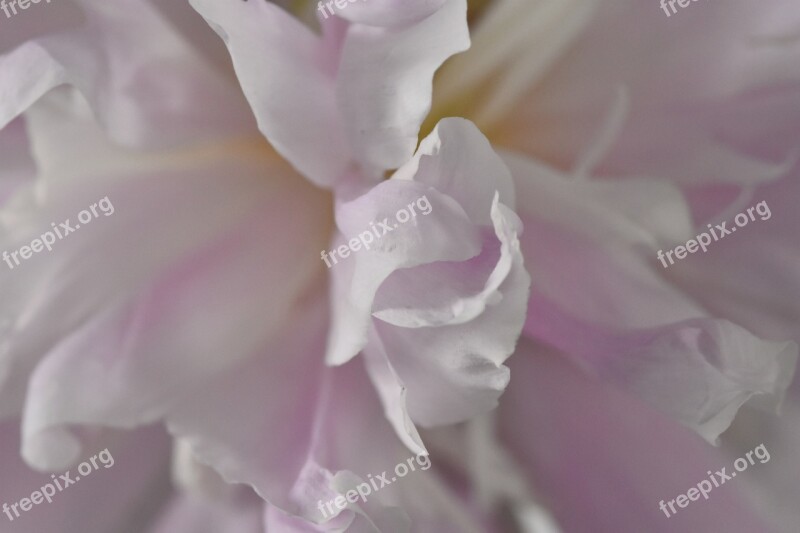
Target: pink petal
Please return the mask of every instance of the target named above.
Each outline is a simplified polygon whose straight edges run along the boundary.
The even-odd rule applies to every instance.
[[[65,83],[73,85],[89,100],[100,121],[111,136],[119,143],[152,147],[181,144],[191,141],[214,139],[250,131],[250,120],[234,86],[217,73],[180,37],[148,2],[121,0],[113,9],[89,0],[77,0],[84,16],[82,21],[59,32],[36,37],[21,44],[0,58],[0,128],[24,111],[52,88]],[[60,6],[47,6],[36,15],[46,18],[59,16]]]
[[[710,492],[708,500],[700,499],[668,519],[659,508],[659,501],[673,499],[707,477],[706,471],[727,467],[730,473],[733,459],[707,444],[660,414],[606,384],[589,379],[559,355],[535,345],[524,344],[511,364],[514,377],[499,412],[502,437],[540,493],[546,496],[549,505],[563,531],[645,531],[655,533],[681,531],[728,531],[735,532],[770,531],[744,491],[743,479],[737,478]],[[742,476],[756,474],[747,470]]]
[[[31,380],[25,416],[26,456],[31,462],[41,465],[63,465],[75,451],[76,442],[63,431],[64,424],[94,423],[127,427],[163,417],[174,402],[205,381],[252,355],[269,337],[277,332],[285,312],[279,302],[288,305],[319,271],[315,261],[306,255],[300,241],[293,240],[304,231],[317,232],[314,216],[303,223],[285,196],[280,199],[281,206],[273,205],[247,220],[227,239],[180,264],[142,296],[131,303],[119,305],[94,318],[69,339],[51,351],[37,367]],[[270,227],[273,221],[286,216],[291,210],[298,234],[273,233],[274,240],[268,245],[257,228]],[[267,279],[280,280],[278,284],[252,283],[268,272],[273,272]],[[242,324],[242,317],[250,317],[251,325]]]
[[[762,132],[792,117],[796,125],[798,105],[770,97],[781,91],[795,92],[800,76],[792,66],[798,50],[796,30],[800,17],[797,5],[789,0],[775,0],[767,10],[746,0],[730,0],[724,6],[708,2],[688,16],[681,12],[668,18],[663,11],[634,0],[622,0],[597,10],[596,15],[542,82],[530,87],[517,106],[509,106],[501,126],[506,145],[540,157],[567,170],[590,148],[621,88],[629,97],[621,125],[598,162],[597,172],[606,175],[646,175],[690,183],[726,182],[753,183],[778,177],[790,152],[767,158],[732,141],[739,132]],[[648,45],[640,50],[630,46],[631,40],[646,35]]]
[[[800,244],[796,231],[800,223],[800,213],[796,207],[796,199],[800,193],[800,165],[796,165],[786,178],[754,189],[747,202],[740,202],[741,212],[764,201],[769,209],[769,218],[755,214],[755,220],[725,240],[715,243],[707,251],[670,267],[670,278],[717,314],[743,325],[763,337],[773,339],[793,339],[800,342]],[[704,194],[699,205],[714,204],[714,200],[731,191],[710,190]],[[717,224],[725,218],[717,208],[703,218]],[[729,221],[740,211],[727,209]]]
[[[742,328],[726,321],[706,319],[691,320],[668,325],[660,328],[625,331],[606,330],[574,320],[561,314],[557,307],[535,298],[529,312],[539,320],[530,320],[525,333],[546,341],[565,352],[590,373],[638,397],[648,404],[675,417],[678,421],[696,431],[709,442],[718,443],[718,436],[728,428],[740,407],[751,399],[775,410],[779,407],[793,376],[798,355],[797,343],[789,342],[771,342],[760,340]]]
[[[797,358],[797,346],[792,343],[770,343],[729,322],[708,318],[706,311],[659,276],[663,268],[654,264],[653,247],[669,232],[657,228],[687,211],[679,196],[641,195],[622,181],[605,185],[616,189],[617,195],[595,196],[590,209],[581,202],[561,203],[561,210],[535,209],[548,202],[555,204],[556,194],[567,186],[546,183],[559,177],[517,158],[512,166],[522,206],[526,230],[522,245],[534,266],[533,292],[526,322],[525,333],[561,349],[598,375],[673,416],[712,442],[728,427],[737,409],[751,397],[767,395],[775,406],[780,403]],[[648,208],[664,214],[640,225]],[[579,181],[573,188],[593,190],[597,186]],[[634,210],[633,198],[652,198]],[[611,232],[598,242],[600,228]],[[621,210],[612,208],[620,205],[629,207]]]
[[[17,517],[9,510],[14,520],[10,522],[5,514],[0,515],[3,522],[3,531],[10,533],[58,532],[63,533],[97,533],[142,531],[161,509],[163,502],[156,496],[170,492],[169,481],[163,474],[169,459],[169,441],[162,428],[147,428],[132,432],[95,432],[88,447],[80,457],[80,461],[85,461],[106,449],[114,461],[112,466],[107,467],[96,459],[99,468],[78,480],[75,466],[70,469],[72,485],[56,491],[49,503],[45,500]],[[0,486],[0,502],[10,506],[52,482],[51,474],[32,471],[19,456],[19,424],[16,419],[0,424],[0,469],[3,473],[3,482]],[[56,480],[67,469],[56,472]]]

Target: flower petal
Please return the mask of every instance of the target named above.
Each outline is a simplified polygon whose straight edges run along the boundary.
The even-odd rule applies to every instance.
[[[229,50],[238,78],[263,134],[278,151],[312,182],[322,186],[332,186],[343,176],[351,161],[350,152],[335,102],[334,93],[334,80],[327,71],[320,39],[283,9],[269,2],[235,2],[222,4],[216,0],[190,0],[191,5],[201,14],[223,39]]]
[[[195,254],[203,258],[201,251],[238,231],[254,244],[251,253],[240,252],[239,268],[246,269],[246,261],[254,259],[253,271],[270,261],[257,255],[272,256],[267,243],[252,230],[265,221],[269,224],[269,214],[257,212],[270,208],[276,217],[286,209],[311,215],[307,227],[299,216],[296,231],[307,231],[310,239],[324,238],[325,195],[301,209],[300,205],[315,195],[312,187],[297,179],[286,166],[277,165],[247,145],[222,153],[208,152],[201,158],[183,155],[142,160],[137,174],[129,156],[110,164],[86,165],[88,176],[83,181],[58,179],[76,170],[76,162],[69,162],[74,147],[80,147],[78,153],[90,150],[72,138],[61,146],[65,151],[45,150],[42,179],[35,188],[22,189],[3,210],[0,220],[7,227],[0,238],[3,249],[13,251],[53,229],[50,222],[71,219],[74,227],[76,214],[106,196],[116,210],[55,242],[52,251],[44,251],[0,276],[0,284],[6,296],[0,310],[0,322],[7,333],[0,362],[0,410],[5,414],[20,412],[30,371],[55,344],[99,314],[117,306],[163,272]],[[97,144],[93,129],[91,136],[81,138],[98,151],[114,154],[109,144]],[[224,279],[224,254],[207,273]],[[33,146],[39,143],[39,129],[32,128]],[[124,318],[118,315],[117,333],[124,332]],[[67,134],[83,130],[60,127],[55,130]],[[55,137],[47,140],[49,149],[58,147]],[[272,172],[273,180],[263,180],[263,171]],[[233,171],[235,177],[225,180],[218,178]],[[289,270],[305,276],[295,265]],[[311,257],[309,269],[318,268]],[[277,240],[289,235],[273,234]],[[220,244],[220,250],[235,253]]]
[[[172,499],[170,507],[146,533],[173,533],[177,532],[208,533],[264,533],[264,526],[262,517],[264,504],[261,500],[254,497],[250,500],[229,502],[199,499],[190,495],[177,495]]]
[[[468,48],[470,43],[466,18],[466,0],[448,0],[438,11],[418,23],[402,29],[391,29],[354,25],[349,29],[343,50],[336,88],[338,102],[345,120],[347,134],[356,158],[368,169],[384,170],[398,168],[411,158],[418,143],[420,127],[431,107],[433,74],[447,58]]]
[[[399,271],[390,276],[381,287],[375,301],[373,316],[385,322],[399,327],[414,328],[464,324],[481,315],[489,306],[506,305],[509,294],[528,294],[527,276],[521,275],[524,270],[517,235],[522,232],[521,222],[511,210],[499,203],[499,199],[496,195],[492,205],[492,216],[495,225],[494,234],[485,236],[482,253],[466,262],[440,262]],[[522,284],[506,284],[511,277]],[[516,311],[523,315],[524,306]],[[505,292],[499,289],[505,284]]]
[[[64,83],[74,85],[91,104],[102,124],[114,140],[123,144],[152,147],[183,144],[189,141],[208,140],[251,131],[251,120],[234,85],[217,73],[177,34],[150,3],[133,0],[120,0],[113,8],[90,0],[76,0],[85,17],[81,22],[62,31],[28,40],[0,57],[0,129],[51,89]],[[49,8],[36,15],[46,18],[58,16],[57,9]]]
[[[337,207],[337,224],[345,236],[353,238],[385,225],[384,229],[376,229],[391,234],[383,234],[367,249],[359,250],[339,264],[332,264],[332,303],[334,308],[333,321],[326,360],[331,364],[342,364],[354,356],[366,343],[366,335],[372,312],[375,295],[380,286],[394,271],[437,261],[462,261],[476,255],[480,249],[479,233],[461,208],[450,198],[420,183],[402,180],[390,180],[381,183],[362,196],[349,202],[342,202]],[[432,209],[425,216],[420,215],[407,222],[391,227],[396,213],[423,196],[427,197]],[[335,244],[347,242],[341,234]]]
[[[776,143],[782,135],[771,132],[775,125],[798,120],[798,109],[796,93],[800,76],[795,66],[798,46],[795,36],[800,14],[792,1],[774,0],[766,10],[745,0],[733,0],[723,5],[711,4],[687,17],[672,16],[667,24],[664,12],[633,0],[619,0],[599,9],[579,35],[575,35],[566,54],[541,83],[531,85],[516,103],[506,105],[502,120],[493,122],[508,147],[542,158],[550,164],[569,170],[591,145],[594,132],[602,130],[603,118],[621,87],[629,94],[630,107],[596,171],[605,176],[645,175],[692,184],[716,182],[750,184],[771,180],[780,175],[790,151],[768,159],[734,141],[743,132],[758,132]],[[647,46],[640,50],[630,46],[631,40],[647,35]]]
[[[3,166],[0,170],[0,205],[1,207],[19,186],[34,178],[36,170],[35,165],[30,155],[30,150],[26,127],[21,118],[17,119],[0,131],[0,160],[3,161]]]
[[[318,264],[307,253],[294,234],[272,233],[273,239],[267,243],[257,228],[268,227],[292,211],[296,231],[316,232],[316,213],[304,222],[284,195],[271,200],[282,203],[264,211],[246,221],[229,237],[175,267],[139,298],[130,303],[124,303],[96,316],[70,338],[52,350],[37,367],[31,379],[25,414],[25,456],[34,465],[55,468],[68,464],[78,443],[62,430],[66,424],[102,424],[127,427],[155,420],[165,415],[172,404],[193,388],[252,354],[268,338],[276,333],[284,316],[283,310],[318,272]],[[253,285],[252,280],[262,278],[265,274],[276,282]],[[243,324],[241,317],[251,317],[250,325]]]
[[[169,479],[164,473],[169,461],[169,440],[162,428],[150,427],[131,432],[93,432],[90,444],[80,459],[88,462],[91,455],[106,456],[102,451],[106,449],[114,462],[98,463],[98,468],[89,475],[78,477],[75,469],[71,469],[72,486],[58,488],[69,489],[56,491],[51,475],[34,471],[19,457],[19,422],[11,419],[0,426],[0,469],[3,473],[3,482],[0,486],[0,502],[6,503],[13,522],[6,525],[7,516],[3,514],[3,531],[11,533],[47,532],[76,533],[137,533],[143,531],[162,509],[161,497],[170,492]],[[51,502],[41,501],[42,507],[35,507],[27,512],[16,510],[21,515],[14,518],[14,503],[49,484],[54,490]]]
[[[397,170],[391,179],[414,180],[428,185],[456,200],[465,211],[472,222],[478,225],[489,226],[493,224],[492,207],[495,196],[499,194],[499,201],[513,210],[515,206],[514,186],[510,171],[504,162],[493,149],[488,140],[472,122],[458,118],[448,118],[440,121],[431,133],[421,143],[414,157]]]
[[[526,231],[522,246],[534,264],[533,291],[524,332],[556,347],[575,358],[585,368],[673,416],[713,442],[730,423],[737,409],[751,397],[766,395],[779,404],[793,372],[798,348],[792,343],[770,343],[729,322],[710,318],[705,310],[658,275],[662,268],[646,257],[667,232],[651,228],[676,218],[679,223],[686,208],[679,196],[650,195],[650,203],[633,208],[635,198],[648,198],[618,181],[605,186],[617,189],[617,195],[594,195],[594,204],[590,210],[581,202],[562,203],[559,211],[535,208],[557,199],[550,193],[564,187],[543,183],[560,178],[520,159],[510,161],[521,202]],[[650,206],[665,215],[649,221],[647,225],[637,223]],[[613,206],[629,206],[621,211],[637,215],[621,218]],[[603,238],[596,233],[602,228],[614,231]],[[574,187],[593,189],[593,184],[581,182]],[[537,249],[546,249],[548,254],[536,254]],[[632,193],[630,200],[618,199]]]
[[[742,328],[724,320],[699,319],[682,322],[650,330],[640,330],[636,332],[605,330],[572,320],[542,300],[535,300],[529,311],[539,319],[529,323],[525,331],[532,336],[549,342],[575,359],[577,363],[594,375],[640,398],[653,407],[668,413],[712,443],[718,444],[718,436],[728,428],[740,407],[751,399],[760,401],[763,406],[777,410],[782,402],[795,371],[799,348],[794,342],[771,342],[758,339]]]
[[[707,477],[706,472],[731,465],[732,459],[679,426],[673,421],[605,383],[588,378],[559,354],[523,341],[520,351],[510,362],[514,377],[498,412],[502,441],[511,451],[528,479],[534,483],[534,489],[547,496],[550,508],[563,531],[645,531],[655,533],[682,531],[729,531],[739,533],[771,530],[747,496],[739,478],[721,488],[714,488],[708,499],[697,502],[668,518],[659,510],[659,501],[673,499]]]
[[[407,391],[407,408],[410,419],[426,426],[458,422],[494,408],[508,380],[508,369],[501,365],[513,351],[523,324],[529,289],[530,278],[524,268],[517,238],[519,224],[514,214],[496,202],[492,213],[495,218],[497,237],[501,244],[500,258],[497,262],[498,268],[506,271],[498,280],[496,291],[480,306],[480,312],[466,321],[453,320],[451,324],[435,327],[417,327],[416,320],[413,328],[401,327],[376,320],[374,326],[385,349],[384,356],[396,371],[397,379]],[[368,353],[377,348],[372,342],[364,349]],[[490,275],[488,285],[492,284],[497,270]],[[401,436],[403,428],[396,424],[395,428]],[[386,386],[385,382],[377,381],[376,386]],[[402,316],[398,311],[389,317]]]
[[[431,15],[440,9],[447,0],[380,0],[358,1],[352,0],[343,8],[334,10],[337,16],[355,23],[372,26],[389,27],[402,27],[419,21]]]
[[[800,213],[796,208],[796,199],[800,193],[800,165],[796,165],[785,179],[754,189],[749,201],[740,203],[742,213],[748,207],[756,205],[758,210],[756,219],[730,239],[714,244],[704,253],[670,267],[670,279],[718,314],[745,326],[764,338],[800,340],[800,242],[797,236],[797,229],[800,224]],[[729,216],[714,214],[707,217],[713,223],[732,218],[739,209],[725,209]],[[713,191],[713,198],[723,196]]]

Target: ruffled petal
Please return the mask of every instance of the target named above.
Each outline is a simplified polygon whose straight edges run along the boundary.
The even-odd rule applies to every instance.
[[[493,409],[509,378],[508,369],[501,364],[513,351],[522,328],[531,280],[524,267],[517,237],[520,227],[515,215],[496,201],[493,210],[500,248],[486,252],[496,257],[496,268],[488,277],[487,288],[498,282],[495,289],[486,289],[470,301],[475,305],[464,305],[464,320],[454,319],[441,325],[426,324],[421,328],[420,317],[424,315],[442,317],[442,313],[418,313],[404,310],[387,313],[389,318],[403,318],[397,326],[379,319],[373,324],[385,348],[385,354],[407,393],[407,407],[410,419],[425,426],[454,423]],[[368,345],[365,351],[374,350],[374,346]]]
[[[159,148],[201,140],[217,139],[252,131],[251,120],[235,85],[215,71],[172,28],[159,12],[148,2],[122,0],[113,6],[86,0],[76,0],[84,16],[80,22],[61,31],[36,37],[21,44],[0,57],[0,128],[5,125],[54,87],[66,83],[75,86],[91,104],[99,120],[112,138],[123,144]],[[36,15],[45,19],[60,16],[58,7],[47,6]]]
[[[486,226],[492,226],[492,205],[496,194],[501,203],[513,210],[515,206],[514,184],[508,167],[494,150],[488,140],[472,122],[458,118],[447,118],[440,121],[433,130],[421,143],[414,157],[397,170],[391,179],[414,180],[428,185],[456,200],[474,224]]]
[[[568,179],[519,159],[510,160],[521,202],[526,231],[522,245],[534,265],[533,291],[525,328],[526,334],[556,346],[592,372],[669,413],[713,443],[728,426],[739,407],[749,399],[764,396],[776,407],[781,401],[793,373],[797,355],[797,344],[765,342],[733,323],[710,318],[705,310],[658,275],[663,268],[656,264],[653,245],[664,241],[665,232],[650,228],[661,224],[668,225],[671,218],[683,226],[680,215],[688,212],[680,195],[658,195],[658,186],[653,188],[649,203],[634,208],[633,198],[649,198],[622,182],[610,182],[604,186],[616,188],[617,195],[593,195],[594,204],[590,210],[581,202],[560,203],[560,211],[535,208],[549,202],[556,204],[552,192],[566,187],[557,183]],[[640,225],[648,207],[663,215]],[[577,182],[575,190],[597,188],[591,183]],[[602,228],[612,232],[604,237],[596,233]]]
[[[633,331],[619,331],[604,329],[571,319],[542,299],[535,299],[529,310],[532,317],[526,327],[526,332],[533,337],[546,341],[565,352],[590,373],[638,397],[653,407],[668,413],[712,443],[718,444],[719,435],[729,427],[739,408],[751,399],[763,406],[778,411],[793,377],[798,356],[798,345],[793,342],[770,342],[759,339],[739,326],[723,320],[700,319],[681,322],[654,329]]]
[[[333,285],[332,290],[333,320],[328,350],[327,361],[333,364],[342,364],[357,354],[365,344],[375,296],[380,286],[394,271],[439,261],[463,261],[478,254],[480,247],[479,233],[460,206],[450,198],[423,184],[404,180],[389,180],[380,184],[353,201],[341,203],[337,208],[337,223],[342,233],[333,244],[335,249],[347,242],[345,238],[358,239],[359,235],[378,235],[368,249],[360,249],[342,260],[331,264]],[[397,222],[396,214],[425,196],[430,206],[428,214],[418,214],[405,223]]]

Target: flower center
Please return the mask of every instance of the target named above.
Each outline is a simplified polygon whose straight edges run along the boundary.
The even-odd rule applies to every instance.
[[[437,73],[434,85],[434,101],[432,109],[421,131],[423,137],[429,133],[440,119],[449,116],[459,116],[473,120],[489,138],[498,133],[502,121],[520,100],[527,96],[550,69],[564,54],[586,26],[598,5],[597,0],[492,0],[470,0],[468,13],[471,29],[472,47],[466,52],[450,59]]]

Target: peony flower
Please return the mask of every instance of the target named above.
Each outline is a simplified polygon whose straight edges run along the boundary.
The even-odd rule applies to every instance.
[[[779,407],[792,380],[797,354],[797,310],[791,176],[796,173],[794,60],[797,10],[782,0],[764,6],[697,4],[668,20],[658,8],[620,0],[608,2],[483,2],[447,1],[370,0],[330,6],[284,2],[189,0],[205,22],[183,4],[117,2],[112,8],[80,0],[42,11],[42,23],[59,29],[21,38],[0,57],[3,249],[15,250],[106,196],[115,212],[83,227],[57,246],[4,273],[0,397],[5,439],[18,440],[26,464],[49,473],[72,467],[99,443],[143,449],[141,480],[109,500],[108,516],[89,522],[97,477],[74,504],[77,531],[415,531],[527,531],[790,530],[795,517],[754,496],[757,488],[796,487],[771,465],[667,519],[657,506],[756,445],[751,427],[758,422],[789,462],[795,434],[743,404]],[[655,256],[764,197],[775,216],[665,270]],[[431,466],[329,514],[323,505],[416,454],[431,454]],[[18,457],[7,456],[14,488],[29,483]],[[173,490],[164,478],[165,441],[171,440]],[[146,498],[151,502],[128,519],[120,508]],[[377,225],[370,248],[350,244]],[[397,214],[414,206],[422,211],[401,222]],[[344,247],[330,266],[324,253]]]

